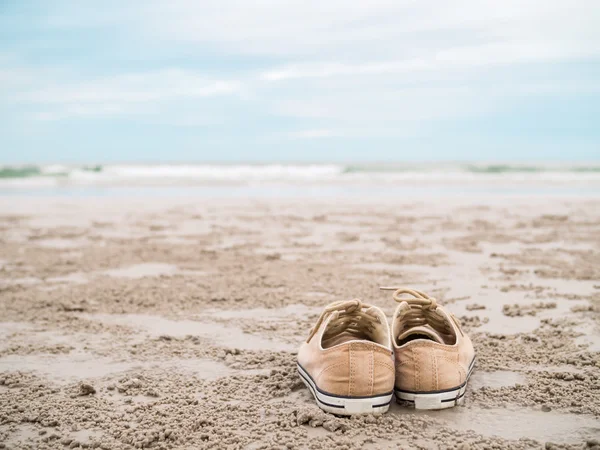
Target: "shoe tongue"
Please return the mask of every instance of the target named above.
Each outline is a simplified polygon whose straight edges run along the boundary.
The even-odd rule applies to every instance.
[[[371,306],[371,307],[362,312],[365,314],[371,317],[378,322],[380,322],[380,318],[376,308]],[[335,311],[331,313],[331,319],[332,321],[337,319],[344,312],[342,311]],[[352,306],[352,302],[347,302],[348,306]]]
[[[370,316],[379,321],[379,314],[376,307],[369,307],[364,313]]]
[[[417,326],[411,328],[403,333],[397,337],[397,342],[401,342],[408,337],[412,335],[422,335],[426,336],[437,343],[444,344],[443,339],[432,329],[428,327],[422,326]]]
[[[413,308],[408,302],[404,301],[400,303],[399,304],[395,314],[398,319],[402,318],[404,316],[408,313],[412,311],[416,311],[421,309],[417,307]]]

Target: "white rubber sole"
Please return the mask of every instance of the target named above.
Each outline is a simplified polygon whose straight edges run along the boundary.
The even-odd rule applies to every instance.
[[[378,396],[368,397],[350,397],[336,396],[320,391],[306,371],[298,364],[298,371],[302,380],[314,397],[318,406],[323,410],[330,413],[338,415],[373,414],[382,414],[388,411],[392,399],[393,393]]]
[[[449,408],[459,405],[464,402],[464,397],[467,388],[467,384],[474,367],[475,360],[472,361],[465,382],[461,385],[455,388],[441,391],[421,393],[395,390],[396,399],[398,403],[409,402],[414,404],[415,409],[426,410],[437,410]]]

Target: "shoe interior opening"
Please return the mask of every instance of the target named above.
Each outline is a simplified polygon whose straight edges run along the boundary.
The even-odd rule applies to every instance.
[[[451,345],[456,344],[456,336],[452,325],[446,316],[435,311],[424,310],[420,308],[412,308],[409,312],[396,317],[394,325],[394,337],[396,345],[400,346],[412,341],[420,339],[429,340],[442,344]]]
[[[367,311],[350,314],[344,314],[333,318],[329,323],[323,335],[321,344],[324,349],[355,340],[365,340],[389,347],[389,337],[385,317],[379,317],[376,312],[371,313]]]

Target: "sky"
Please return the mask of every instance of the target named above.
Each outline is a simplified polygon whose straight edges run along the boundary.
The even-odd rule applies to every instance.
[[[552,160],[587,161],[600,159],[600,3],[596,0],[369,0],[233,0],[55,1],[0,0],[0,163],[71,162],[284,161],[416,161],[444,160],[519,161]]]

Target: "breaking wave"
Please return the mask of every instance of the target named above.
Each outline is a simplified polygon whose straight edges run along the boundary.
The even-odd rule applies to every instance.
[[[585,181],[600,181],[600,165],[585,164],[522,164],[446,163],[408,163],[374,164],[163,164],[61,165],[57,164],[43,165],[0,166],[0,184],[21,186],[36,185],[89,184],[99,185],[156,184],[248,183],[261,182],[332,182],[358,181],[387,182],[420,181],[425,182],[514,181],[568,182]]]

